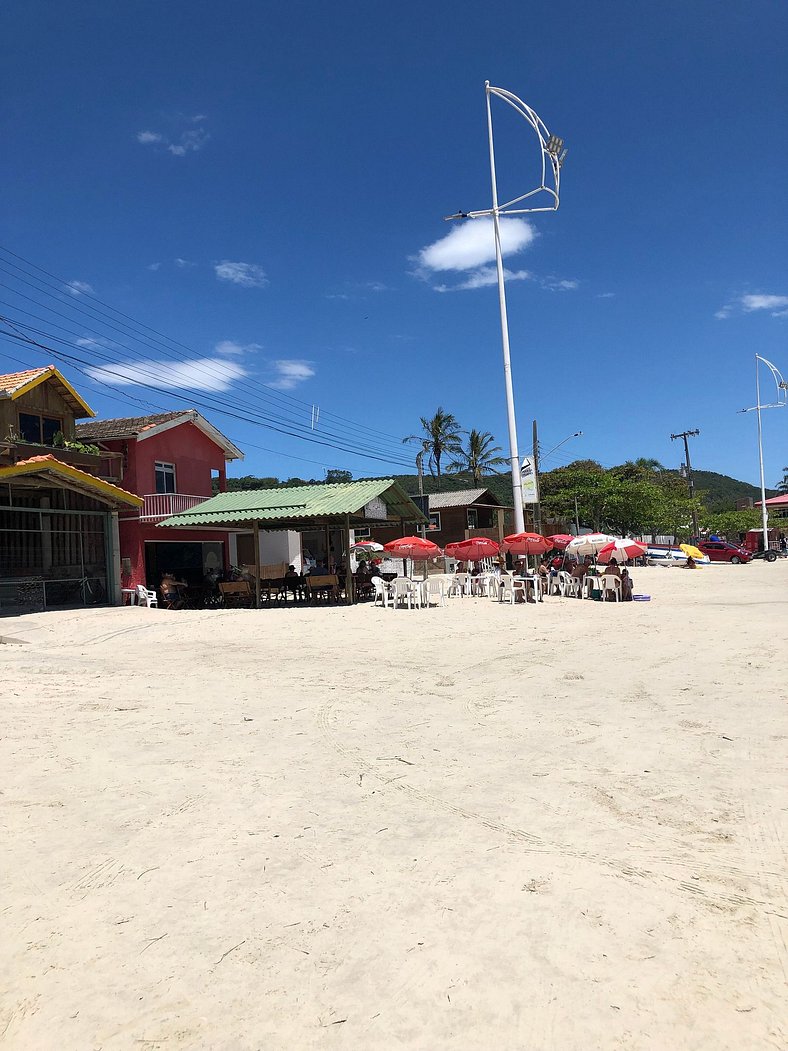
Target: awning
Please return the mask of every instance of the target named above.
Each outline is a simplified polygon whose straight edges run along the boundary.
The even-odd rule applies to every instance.
[[[143,499],[112,484],[59,460],[52,455],[44,455],[31,458],[6,467],[0,467],[0,484],[18,481],[22,484],[31,487],[47,485],[54,485],[78,491],[88,496],[102,501],[114,509],[143,506]]]
[[[222,493],[179,514],[160,522],[158,526],[182,528],[218,527],[227,528],[250,527],[255,523],[268,530],[292,529],[301,531],[323,525],[342,524],[349,518],[351,527],[363,525],[372,527],[402,521],[427,524],[428,519],[394,479],[378,479],[332,484],[320,484]]]

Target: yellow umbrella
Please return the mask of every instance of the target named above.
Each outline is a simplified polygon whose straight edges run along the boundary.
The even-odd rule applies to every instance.
[[[679,544],[679,549],[694,560],[699,561],[703,561],[706,557],[702,551],[701,551],[695,546],[688,544]]]

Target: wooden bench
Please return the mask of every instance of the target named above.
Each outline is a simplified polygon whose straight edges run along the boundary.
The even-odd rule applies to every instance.
[[[329,602],[332,598],[336,601],[339,596],[339,579],[336,574],[316,575],[310,574],[305,579],[307,593],[310,599],[325,594]]]
[[[227,608],[247,608],[254,605],[255,595],[248,581],[244,580],[239,581],[221,582],[217,585],[222,596],[224,606]]]

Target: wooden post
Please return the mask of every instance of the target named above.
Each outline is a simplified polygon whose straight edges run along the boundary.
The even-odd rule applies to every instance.
[[[259,521],[255,520],[254,525],[253,533],[255,552],[255,608],[260,610],[260,574],[261,570],[260,559],[259,532]]]
[[[352,604],[354,600],[353,589],[353,578],[351,562],[350,541],[350,519],[349,514],[345,516],[345,548],[346,556],[345,560],[346,568],[346,579],[345,583],[346,589],[346,604]]]
[[[326,521],[325,528],[325,542],[326,550],[325,561],[326,569],[330,572],[331,570],[330,557],[330,524]]]

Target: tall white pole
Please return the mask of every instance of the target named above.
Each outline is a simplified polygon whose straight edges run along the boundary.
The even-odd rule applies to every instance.
[[[523,532],[525,527],[522,492],[522,480],[518,448],[512,377],[504,275],[501,242],[491,109],[490,82],[485,81],[486,92],[489,150],[492,193],[492,211],[494,227],[501,325],[510,453],[514,511],[514,529],[516,533]]]
[[[768,511],[766,505],[766,499],[764,469],[760,394],[759,375],[759,356],[755,355],[756,371],[756,406],[760,472],[763,547],[764,552],[769,551],[768,532]]]

